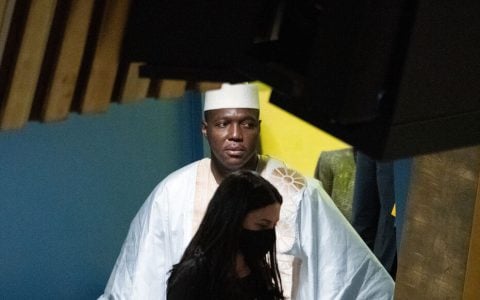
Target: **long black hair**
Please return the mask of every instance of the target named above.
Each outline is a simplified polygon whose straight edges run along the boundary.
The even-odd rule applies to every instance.
[[[196,233],[187,247],[179,263],[174,266],[169,279],[168,286],[174,285],[177,277],[180,281],[183,272],[188,272],[187,267],[192,260],[200,256],[208,262],[208,273],[214,276],[208,276],[208,284],[204,287],[214,294],[232,288],[238,280],[235,270],[237,254],[239,253],[239,242],[244,220],[249,212],[277,203],[282,204],[282,198],[277,189],[269,182],[253,171],[242,170],[234,172],[226,177],[220,184],[211,200],[201,223]],[[261,280],[264,287],[269,291],[273,299],[284,299],[283,292],[276,258],[275,243],[266,255],[253,266],[249,265],[251,271],[257,280]]]

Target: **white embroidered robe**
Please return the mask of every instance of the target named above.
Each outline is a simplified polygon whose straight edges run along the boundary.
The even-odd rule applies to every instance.
[[[289,169],[280,161],[261,155],[257,171],[278,188],[284,199],[281,210],[280,220],[277,226],[277,246],[279,265],[286,296],[295,300],[338,299],[350,300],[355,299],[393,299],[394,281],[336,207],[317,180],[305,177],[293,170]],[[124,243],[103,295],[98,299],[151,299],[162,300],[166,298],[166,283],[171,266],[178,262],[201,220],[211,197],[218,186],[210,170],[210,159],[206,158],[188,165],[172,173],[155,188],[131,223],[128,235]]]

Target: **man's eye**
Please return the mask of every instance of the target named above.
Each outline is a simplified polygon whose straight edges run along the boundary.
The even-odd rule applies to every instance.
[[[248,122],[242,122],[241,125],[246,128],[254,128],[256,127],[256,123],[254,122],[250,122],[250,121]]]
[[[220,122],[216,124],[217,127],[222,128],[226,127],[227,123],[225,122]]]

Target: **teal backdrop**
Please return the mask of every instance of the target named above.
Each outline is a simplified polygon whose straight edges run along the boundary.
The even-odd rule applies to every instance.
[[[184,98],[171,101],[162,101],[147,99],[137,104],[111,105],[107,113],[91,115],[79,115],[72,113],[65,121],[54,123],[29,122],[22,130],[0,132],[0,299],[96,299],[103,290],[134,215],[156,184],[172,171],[203,156],[203,144],[200,132],[201,112],[201,101],[199,93],[187,93]]]

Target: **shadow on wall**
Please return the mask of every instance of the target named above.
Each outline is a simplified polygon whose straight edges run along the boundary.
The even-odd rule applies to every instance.
[[[201,103],[199,94],[187,93],[183,100],[167,101],[146,100],[137,104],[113,106],[107,113],[87,116],[71,115],[67,121],[47,124],[30,123],[23,130],[0,133],[0,240],[0,288],[2,299],[94,299],[102,293],[128,229],[131,219],[155,185],[170,172],[203,156],[202,139],[200,133]]]

